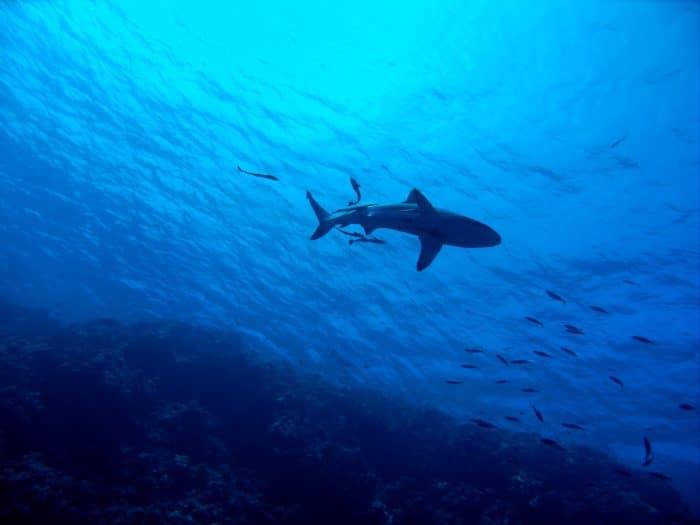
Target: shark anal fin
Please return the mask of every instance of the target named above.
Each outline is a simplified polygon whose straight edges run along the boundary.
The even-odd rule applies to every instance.
[[[419,236],[421,244],[421,249],[416,268],[420,272],[429,266],[441,250],[443,243],[439,238],[433,235],[423,234]]]
[[[424,212],[435,213],[435,209],[426,197],[418,189],[414,188],[410,192],[407,198],[404,202],[416,204],[419,209]]]

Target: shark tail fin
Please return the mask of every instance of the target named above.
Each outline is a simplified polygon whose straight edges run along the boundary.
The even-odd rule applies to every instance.
[[[309,191],[307,191],[306,196],[319,222],[318,226],[310,238],[312,240],[318,239],[326,234],[334,227],[334,223],[330,220],[331,214],[324,209],[313,197]]]

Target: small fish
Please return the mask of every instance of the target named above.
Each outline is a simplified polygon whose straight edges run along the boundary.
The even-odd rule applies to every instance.
[[[361,199],[360,186],[358,182],[352,177],[350,177],[350,182],[352,187],[356,194],[356,201],[350,201],[348,202],[348,206],[353,206],[359,203]]]
[[[531,364],[532,362],[532,361],[524,359],[516,359],[509,361],[513,364]]]
[[[565,329],[567,333],[578,335],[584,335],[584,331],[579,328],[571,326],[570,326]]]
[[[522,388],[521,391],[525,393],[535,393],[539,392],[537,389],[529,387],[525,387],[527,388]]]
[[[480,427],[485,428],[498,428],[493,424],[487,421],[480,419],[472,418],[474,419],[471,419],[472,422]]]
[[[351,245],[357,242],[365,243],[386,244],[386,242],[380,239],[372,237],[365,237],[367,236],[355,239],[350,239],[347,243]]]
[[[645,435],[643,439],[645,450],[645,459],[641,466],[645,467],[651,464],[653,460],[653,453],[651,443],[649,439]]]
[[[544,419],[542,413],[533,405],[531,405],[532,408],[534,413],[539,421],[543,423],[544,421]]]
[[[504,420],[505,419],[512,422],[520,422],[520,419],[516,417],[512,416],[504,416]]]
[[[603,308],[599,306],[591,305],[590,308],[595,311],[601,313],[608,314],[609,312]]]
[[[643,336],[633,335],[632,338],[640,342],[647,344],[654,344],[654,341],[651,340]]]
[[[544,326],[542,322],[535,318],[530,316],[525,316],[524,319],[532,323],[542,327]]]
[[[465,352],[472,354],[483,353],[483,350],[479,348],[465,348]]]
[[[630,471],[626,469],[622,468],[615,468],[613,471],[618,474],[625,477],[632,477],[632,475]]]
[[[509,380],[505,379],[500,379],[495,381],[496,384],[504,384],[509,383]]]
[[[626,284],[636,286],[640,286],[638,285],[640,284],[635,281],[629,279],[625,279],[622,281]]]
[[[509,364],[506,358],[503,356],[499,354],[496,355],[496,356],[504,365],[508,366]]]
[[[535,350],[534,349],[533,353],[539,356],[544,357],[549,359],[553,358],[553,356],[543,351]]]
[[[552,439],[548,438],[541,438],[541,442],[546,445],[550,446],[559,450],[563,451],[565,450],[559,443]]]
[[[584,429],[582,426],[574,423],[562,423],[562,426],[566,428],[574,430],[578,430],[583,431]]]
[[[579,331],[583,332],[582,329],[574,325],[568,324],[564,324],[565,329],[575,331]]]
[[[258,173],[248,171],[243,169],[239,166],[237,166],[238,171],[249,175],[257,177],[272,180],[277,181],[281,180],[279,178],[273,175]]]
[[[548,290],[545,290],[548,296],[553,299],[560,302],[565,303],[566,303],[566,300],[564,299],[556,293],[552,291]]]
[[[452,385],[457,385],[465,383],[463,382],[465,381],[457,380],[446,380],[446,383]]]
[[[478,366],[470,364],[461,364],[460,367],[466,369],[478,369]]]
[[[669,481],[672,479],[668,476],[662,473],[658,472],[648,472],[649,475],[658,479]]]
[[[686,403],[681,403],[680,405],[679,403],[679,408],[686,411],[692,411],[696,410],[696,407],[690,404]]]
[[[566,347],[561,347],[561,350],[568,354],[574,356],[572,357],[577,357],[577,354],[572,350]]]
[[[609,148],[613,149],[615,148],[622,143],[627,139],[627,136],[625,135],[611,143],[609,146]]]
[[[615,376],[609,376],[609,379],[613,382],[617,384],[622,388],[624,388],[624,383],[620,379]]]

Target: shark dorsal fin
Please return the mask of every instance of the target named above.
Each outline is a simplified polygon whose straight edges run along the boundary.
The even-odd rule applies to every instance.
[[[435,212],[435,210],[431,203],[428,200],[418,189],[415,188],[410,191],[405,203],[411,203],[416,204],[418,208],[422,211]]]
[[[419,237],[421,244],[421,251],[417,263],[417,271],[421,271],[429,266],[441,250],[443,244],[440,238],[433,235],[425,234],[421,234]]]

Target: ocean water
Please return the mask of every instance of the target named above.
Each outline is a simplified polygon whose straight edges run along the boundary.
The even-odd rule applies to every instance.
[[[0,370],[0,500],[11,523],[448,523],[664,523],[700,514],[700,361],[700,5],[692,1],[489,2],[485,1],[347,2],[175,2],[0,1]],[[416,236],[382,228],[371,233],[385,244],[354,242],[337,230],[310,241],[317,224],[306,190],[331,212],[355,200],[351,177],[361,184],[361,204],[397,204],[417,187],[433,205],[480,221],[501,234],[500,245],[475,249],[444,246],[428,269],[415,271],[421,244]],[[645,468],[644,436],[653,444],[653,462]],[[236,167],[277,178],[250,176]]]

